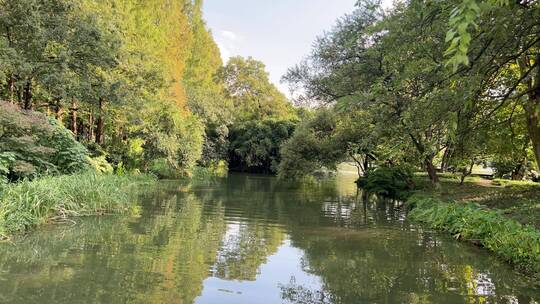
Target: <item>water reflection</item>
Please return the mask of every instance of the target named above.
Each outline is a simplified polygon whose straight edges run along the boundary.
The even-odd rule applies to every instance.
[[[82,219],[74,226],[50,227],[9,244],[0,244],[0,303],[325,303],[537,303],[539,292],[526,277],[513,272],[510,267],[481,250],[411,225],[405,219],[398,202],[391,202],[359,193],[350,179],[308,184],[286,184],[269,177],[242,175],[233,175],[226,179],[198,181],[188,184],[167,182],[154,189],[149,189],[141,199],[141,214],[135,217],[115,216]]]

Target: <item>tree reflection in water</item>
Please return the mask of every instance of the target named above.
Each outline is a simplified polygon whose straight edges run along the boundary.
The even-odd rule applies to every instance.
[[[0,303],[29,303],[38,302],[61,303],[213,303],[219,302],[244,303],[484,303],[533,303],[538,300],[539,290],[531,287],[533,283],[481,249],[472,247],[412,225],[406,221],[398,202],[390,202],[358,192],[351,180],[289,184],[265,176],[233,175],[226,179],[197,180],[188,184],[165,182],[155,189],[150,189],[141,199],[140,215],[132,216],[112,216],[78,219],[75,226],[53,226],[20,238],[12,244],[0,244]]]

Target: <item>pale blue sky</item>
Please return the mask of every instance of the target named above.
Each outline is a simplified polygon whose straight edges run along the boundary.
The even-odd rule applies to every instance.
[[[262,61],[266,64],[271,79],[284,93],[288,93],[286,86],[279,83],[281,76],[292,66],[297,63],[310,52],[314,40],[326,30],[330,29],[335,23],[336,19],[345,14],[353,11],[356,0],[206,0],[204,4],[204,16],[221,50],[224,60],[234,55],[249,56]]]

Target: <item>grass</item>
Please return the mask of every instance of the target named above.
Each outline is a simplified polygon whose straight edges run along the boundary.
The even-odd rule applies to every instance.
[[[499,211],[502,215],[526,225],[530,225],[540,229],[540,183],[536,183],[524,181],[494,180],[489,180],[474,176],[466,179],[464,184],[460,185],[458,179],[450,174],[441,175],[441,187],[437,189],[432,187],[426,177],[422,175],[416,175],[415,180],[416,188],[418,189],[417,193],[423,194],[445,201],[453,201],[460,203],[475,202],[488,208]]]
[[[458,178],[450,174],[441,175],[441,186],[436,188],[432,186],[424,175],[415,175],[415,182],[417,190],[406,202],[412,209],[408,216],[414,220],[425,223],[432,228],[446,231],[458,238],[483,246],[509,262],[540,277],[540,183],[502,180],[490,180],[475,176],[468,178],[463,185],[460,185]]]
[[[65,220],[71,216],[81,216],[114,212],[125,212],[131,210],[134,206],[132,200],[135,186],[152,182],[154,178],[144,175],[103,175],[90,172],[81,174],[50,177],[45,177],[30,181],[23,181],[18,183],[0,185],[0,239],[5,239],[14,234],[27,231],[36,226],[51,221]]]
[[[422,195],[415,195],[408,199],[408,204],[413,208],[408,217],[414,220],[425,223],[432,228],[447,231],[459,239],[470,241],[483,246],[492,251],[500,257],[529,272],[540,275],[540,231],[529,225],[523,225],[514,220],[507,218],[498,211],[484,207],[475,203],[466,203],[446,202],[436,198]]]

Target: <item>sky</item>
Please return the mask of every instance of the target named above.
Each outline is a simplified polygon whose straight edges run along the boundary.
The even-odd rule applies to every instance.
[[[288,94],[287,85],[279,82],[288,69],[298,63],[309,54],[316,37],[321,35],[327,30],[331,29],[337,19],[345,14],[353,11],[356,0],[205,0],[204,5],[204,17],[220,49],[225,63],[229,57],[239,55],[246,57],[250,56],[265,63],[270,79],[283,93]]]

